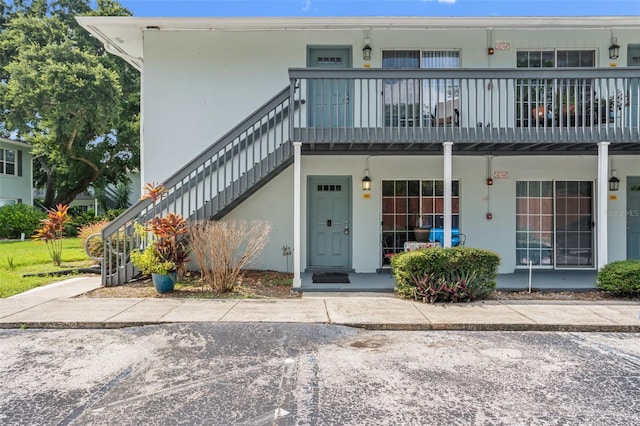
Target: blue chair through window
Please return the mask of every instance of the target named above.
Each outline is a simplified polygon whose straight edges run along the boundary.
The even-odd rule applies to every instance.
[[[443,228],[431,228],[429,236],[429,242],[438,242],[443,247],[444,236],[444,232]],[[465,235],[460,233],[458,228],[452,228],[452,238],[451,242],[452,246],[464,246],[465,239]]]

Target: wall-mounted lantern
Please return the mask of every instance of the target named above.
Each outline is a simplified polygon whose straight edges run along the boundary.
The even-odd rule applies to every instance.
[[[609,190],[612,191],[618,191],[619,189],[620,180],[616,177],[616,170],[611,167],[611,175],[612,175],[608,182],[609,184]]]
[[[619,56],[620,47],[617,43],[617,38],[613,37],[611,38],[612,43],[608,49],[609,53],[609,58],[612,59],[617,59]]]
[[[362,50],[363,54],[363,60],[367,61],[371,60],[371,56],[372,50],[371,45],[367,43]]]

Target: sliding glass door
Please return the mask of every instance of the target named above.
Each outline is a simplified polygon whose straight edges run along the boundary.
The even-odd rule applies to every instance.
[[[460,87],[459,80],[453,79],[389,79],[384,81],[384,118],[386,127],[418,127],[452,123],[458,124]],[[460,52],[456,50],[421,51],[417,50],[384,50],[382,54],[382,69],[427,69],[460,68]]]
[[[537,268],[594,268],[594,249],[593,181],[532,181],[516,182],[516,262],[519,267],[526,267],[530,264]]]

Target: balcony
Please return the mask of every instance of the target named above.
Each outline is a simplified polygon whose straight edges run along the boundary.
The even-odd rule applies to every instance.
[[[453,142],[456,151],[519,153],[526,151],[535,153],[595,151],[597,141],[611,142],[611,151],[640,152],[640,113],[638,107],[640,88],[638,70],[609,68],[603,69],[472,69],[404,70],[360,69],[335,70],[325,69],[290,69],[291,98],[305,105],[297,111],[290,123],[293,140],[303,142],[307,150],[319,153],[335,151],[401,153],[408,151],[440,151],[442,142]]]

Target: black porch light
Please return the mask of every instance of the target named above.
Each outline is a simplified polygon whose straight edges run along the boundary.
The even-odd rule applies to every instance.
[[[618,191],[619,189],[620,180],[614,175],[609,180],[609,190],[612,191]]]
[[[371,46],[367,43],[362,50],[363,54],[363,60],[367,61],[371,60],[371,56],[372,50]]]
[[[608,49],[609,53],[609,58],[612,59],[617,59],[619,56],[620,47],[616,42],[614,38],[613,41],[611,45]]]
[[[362,180],[362,190],[365,191],[369,191],[371,188],[371,180],[368,175],[368,171],[367,169],[366,174]]]

